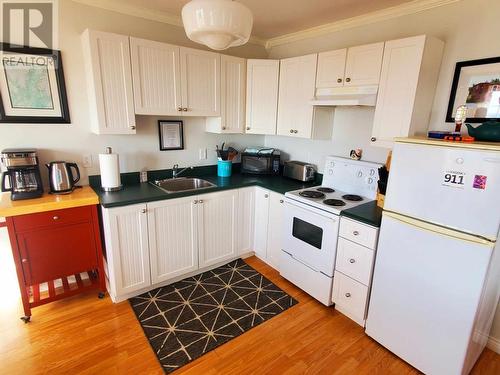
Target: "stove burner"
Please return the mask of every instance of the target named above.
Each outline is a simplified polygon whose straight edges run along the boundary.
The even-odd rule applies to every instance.
[[[352,194],[346,194],[341,197],[349,201],[361,201],[364,199],[361,196]]]
[[[334,206],[339,207],[344,206],[347,204],[343,201],[338,199],[327,199],[323,201],[323,203],[330,206]]]
[[[303,197],[317,199],[325,197],[325,196],[326,195],[321,192],[310,190],[306,190],[299,193],[299,195]]]
[[[315,190],[325,193],[331,193],[335,192],[335,190],[331,188],[327,187],[320,187]]]

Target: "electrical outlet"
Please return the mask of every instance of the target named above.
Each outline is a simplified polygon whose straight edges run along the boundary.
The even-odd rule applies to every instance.
[[[86,168],[91,168],[92,166],[92,155],[90,154],[85,154],[87,155],[83,155],[83,167]]]
[[[207,150],[206,148],[202,148],[200,149],[199,150],[199,160],[206,160],[207,158]]]

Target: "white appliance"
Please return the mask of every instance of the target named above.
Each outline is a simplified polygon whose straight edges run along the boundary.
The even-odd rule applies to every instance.
[[[496,242],[500,225],[500,147],[477,143],[468,145],[415,139],[402,139],[395,143],[380,233],[366,328],[367,334],[425,374],[467,374],[472,368],[486,343],[500,293],[500,251]]]
[[[332,291],[339,225],[339,216],[342,210],[348,209],[375,199],[379,164],[331,156],[326,159],[322,186],[313,187],[285,193],[285,224],[282,257],[280,267],[280,274],[293,283],[327,306],[332,304],[331,295]]]
[[[367,85],[365,86],[349,86],[326,88],[317,88],[315,98],[311,102],[312,105],[317,106],[375,106],[378,92],[378,85]]]

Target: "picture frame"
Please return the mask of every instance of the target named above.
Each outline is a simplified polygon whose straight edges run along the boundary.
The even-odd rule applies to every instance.
[[[0,123],[25,123],[29,124],[38,123],[42,124],[53,123],[70,124],[70,118],[61,53],[57,50],[19,46],[15,46],[5,43],[0,43]]]
[[[182,120],[158,120],[159,141],[160,151],[180,150],[184,149],[183,122]]]
[[[466,121],[472,123],[481,123],[489,121],[500,121],[500,57],[495,57],[461,62],[457,62],[455,69],[446,117],[446,122],[455,122],[455,112],[458,106],[463,105],[467,105],[467,117]]]

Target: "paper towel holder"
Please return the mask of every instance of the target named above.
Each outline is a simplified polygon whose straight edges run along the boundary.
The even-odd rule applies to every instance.
[[[101,186],[101,190],[102,190],[105,192],[115,192],[120,190],[124,187],[123,186],[121,183],[119,186],[113,187],[107,187]],[[106,151],[105,154],[112,154],[112,148],[110,147],[106,147]]]

